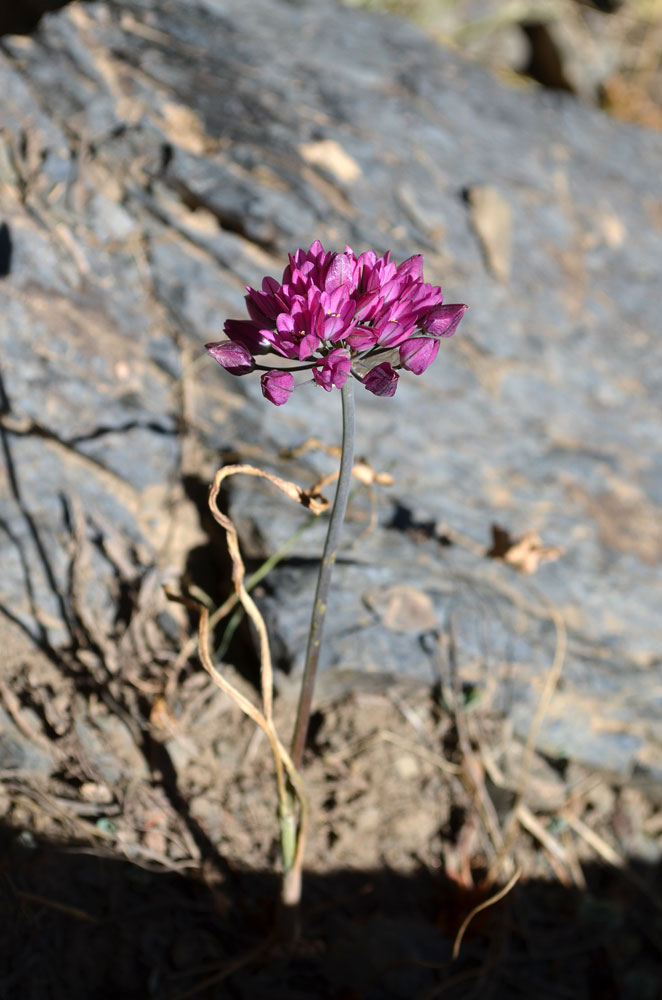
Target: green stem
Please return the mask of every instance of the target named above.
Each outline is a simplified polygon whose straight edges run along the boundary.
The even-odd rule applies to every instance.
[[[318,575],[303,675],[294,731],[291,754],[294,766],[298,771],[301,766],[308,727],[327,605],[331,576],[336,557],[351,484],[354,459],[355,435],[353,380],[349,377],[342,388],[342,410],[343,418],[342,449],[338,482],[333,506],[330,517],[325,545]]]

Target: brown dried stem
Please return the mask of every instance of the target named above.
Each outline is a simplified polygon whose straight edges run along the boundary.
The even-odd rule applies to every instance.
[[[275,766],[284,868],[284,884],[300,883],[304,849],[307,835],[309,811],[303,783],[289,753],[279,738],[273,719],[273,668],[266,626],[260,612],[245,586],[245,567],[241,556],[237,531],[231,519],[218,508],[218,497],[222,482],[232,475],[242,474],[266,479],[291,498],[317,515],[326,509],[328,502],[313,489],[306,491],[295,484],[250,465],[229,465],[218,471],[210,488],[209,505],[215,520],[225,529],[228,552],[231,558],[235,598],[226,600],[222,610],[229,611],[238,599],[258,633],[260,652],[262,710],[256,706],[222,675],[213,664],[210,652],[210,617],[208,608],[199,601],[167,592],[168,597],[192,608],[199,614],[198,649],[202,665],[212,679],[265,734],[269,742]],[[298,801],[298,818],[294,814],[294,806]],[[296,800],[292,801],[292,789]]]
[[[216,521],[225,529],[228,551],[232,561],[235,593],[258,633],[260,649],[262,713],[226,680],[213,666],[209,652],[209,616],[206,608],[200,608],[200,625],[199,648],[203,664],[212,677],[263,730],[269,740],[275,763],[284,872],[283,881],[283,895],[286,902],[292,893],[297,896],[300,892],[301,871],[308,824],[308,807],[303,785],[297,768],[278,737],[273,720],[273,669],[266,626],[258,608],[245,587],[245,567],[241,556],[236,528],[229,517],[220,510],[217,502],[222,482],[231,475],[242,474],[266,479],[292,499],[301,504],[317,515],[327,508],[328,502],[314,490],[303,490],[294,483],[249,465],[230,465],[218,471],[210,488],[209,507]],[[294,814],[294,802],[285,780],[285,772],[299,805],[298,821]]]

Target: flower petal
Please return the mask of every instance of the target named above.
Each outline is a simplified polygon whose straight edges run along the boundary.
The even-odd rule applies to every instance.
[[[397,271],[400,278],[411,278],[415,281],[421,281],[423,276],[423,254],[417,254],[407,259],[397,267]]]
[[[355,265],[348,255],[344,254],[335,254],[329,266],[324,285],[325,291],[332,292],[338,288],[344,286],[351,286],[355,271]]]
[[[357,326],[346,338],[346,343],[357,351],[363,351],[375,345],[378,337],[378,331],[369,327]]]
[[[307,333],[301,340],[298,346],[298,358],[300,361],[304,361],[310,358],[314,352],[318,350],[321,344],[320,338],[314,333]]]

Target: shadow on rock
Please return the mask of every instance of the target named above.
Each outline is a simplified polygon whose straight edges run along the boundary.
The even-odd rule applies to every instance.
[[[232,564],[225,542],[225,532],[214,520],[208,507],[209,482],[193,475],[187,475],[182,480],[185,493],[196,509],[201,527],[209,540],[191,549],[187,555],[182,582],[185,588],[192,586],[199,589],[210,598],[214,607],[219,607],[234,591],[232,580]],[[214,649],[222,651],[223,656],[227,655],[242,675],[252,684],[259,685],[259,662],[247,619],[243,616],[232,636],[226,632],[228,618],[223,619],[214,631],[213,637]],[[261,561],[243,556],[248,576],[260,565]],[[190,614],[190,633],[197,633],[198,623],[197,614]],[[222,488],[220,500],[220,509],[227,509],[227,492]]]
[[[29,34],[37,28],[42,17],[46,13],[57,10],[67,5],[71,0],[20,0],[10,4],[3,4],[0,10],[0,36],[10,34]]]

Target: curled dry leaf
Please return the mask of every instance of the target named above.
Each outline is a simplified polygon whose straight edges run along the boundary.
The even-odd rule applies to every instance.
[[[318,438],[313,436],[308,438],[299,445],[292,448],[282,448],[280,451],[280,457],[286,459],[297,458],[312,450],[319,450],[324,452],[332,457],[339,458],[341,454],[341,448],[336,445],[329,445]]]
[[[307,439],[300,445],[290,448],[280,449],[281,458],[289,459],[298,458],[309,451],[316,450],[321,451],[334,458],[339,458],[342,450],[336,445],[328,445],[320,439],[314,436]],[[364,485],[392,485],[394,481],[392,476],[385,472],[376,472],[366,458],[357,458],[352,469],[352,475]],[[327,484],[337,477],[337,471],[319,481]],[[314,487],[305,492],[308,496],[315,495]],[[321,488],[317,483],[316,487]]]
[[[214,518],[225,531],[228,553],[232,562],[232,576],[235,593],[258,633],[260,653],[260,667],[261,709],[234,687],[213,664],[210,652],[209,625],[209,611],[205,604],[186,596],[175,594],[166,589],[168,598],[191,608],[199,613],[198,651],[204,668],[220,689],[230,697],[240,709],[260,727],[269,741],[275,766],[281,828],[287,823],[295,828],[293,856],[286,874],[289,885],[297,886],[300,876],[308,825],[308,804],[302,780],[278,734],[273,719],[273,667],[266,626],[263,617],[245,586],[245,566],[241,555],[236,527],[232,521],[217,505],[222,482],[232,475],[241,474],[265,479],[282,491],[285,495],[306,507],[314,514],[320,514],[329,505],[325,498],[312,496],[295,484],[251,465],[237,464],[224,466],[215,476],[209,492],[209,507]],[[157,702],[154,708],[154,723],[167,723],[161,705]],[[294,813],[294,805],[286,784],[286,776],[299,804],[298,823]]]
[[[376,472],[367,460],[361,458],[356,461],[352,468],[352,474],[361,484],[369,487],[376,484],[385,486],[392,485],[394,480],[390,474]],[[321,491],[338,478],[338,470],[324,476],[302,493],[310,500],[316,500],[325,504],[323,511],[329,503],[321,495]],[[313,509],[314,514],[320,512]]]
[[[356,461],[351,472],[356,479],[364,485],[393,485],[393,478],[390,474],[377,472],[366,459],[361,458]]]
[[[558,546],[544,546],[538,533],[530,530],[518,539],[513,539],[508,531],[493,523],[492,528],[492,545],[486,554],[489,558],[500,559],[522,572],[532,574],[536,572],[540,563],[546,561],[553,561],[559,558],[565,550]]]
[[[257,467],[241,464],[226,466],[217,473],[210,496],[210,505],[217,520],[227,529],[225,520],[219,520],[215,513],[213,504],[220,488],[221,481],[233,475],[240,474],[265,479],[282,491],[286,496],[310,510],[315,516],[323,513],[329,506],[329,501],[319,493],[317,485],[306,490],[300,487],[295,483],[284,479]]]

